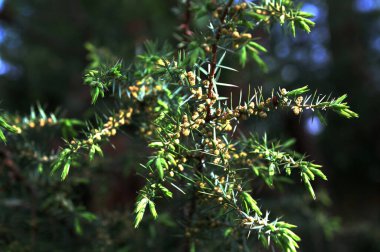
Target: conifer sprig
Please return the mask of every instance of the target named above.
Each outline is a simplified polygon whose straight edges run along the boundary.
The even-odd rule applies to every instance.
[[[310,94],[307,86],[288,91],[280,88],[278,92],[264,93],[261,87],[255,87],[244,102],[240,96],[237,104],[230,98],[220,96],[220,89],[226,86],[237,87],[234,83],[225,83],[220,79],[223,71],[236,71],[233,66],[225,65],[224,60],[231,52],[238,53],[241,65],[245,65],[249,56],[263,68],[265,64],[259,55],[267,49],[253,36],[256,29],[269,26],[276,22],[288,26],[294,36],[296,25],[308,33],[313,25],[310,15],[301,11],[293,5],[293,1],[261,1],[257,3],[226,1],[210,1],[206,8],[203,1],[185,1],[184,10],[195,12],[187,15],[184,35],[179,36],[180,51],[166,46],[159,48],[156,43],[147,43],[146,50],[128,65],[117,61],[109,66],[102,64],[93,47],[91,52],[94,63],[87,69],[84,82],[91,87],[92,103],[98,102],[107,95],[112,96],[119,109],[107,114],[105,122],[97,121],[95,126],[84,131],[82,136],[67,142],[67,146],[61,150],[53,166],[53,171],[62,169],[61,178],[65,179],[79,155],[87,155],[91,162],[96,154],[103,155],[101,145],[127,125],[132,124],[137,126],[138,131],[150,150],[146,163],[142,164],[141,174],[146,180],[146,184],[139,192],[135,207],[135,227],[140,226],[147,208],[155,220],[159,216],[156,206],[157,198],[163,197],[169,200],[174,197],[179,198],[183,195],[193,195],[190,210],[186,211],[189,231],[195,223],[194,214],[200,219],[207,208],[207,216],[225,216],[230,231],[239,233],[255,231],[264,246],[268,248],[272,244],[285,251],[297,251],[300,238],[291,230],[297,226],[279,220],[269,221],[268,212],[264,217],[258,200],[253,195],[249,181],[259,176],[271,189],[281,177],[296,172],[312,197],[316,198],[311,182],[317,177],[327,180],[319,165],[309,161],[307,157],[290,150],[287,143],[269,141],[266,137],[260,138],[253,133],[247,138],[237,137],[235,133],[239,131],[239,123],[252,117],[263,119],[276,110],[290,110],[297,116],[308,110],[315,112],[320,116],[320,112],[330,110],[350,119],[359,116],[345,103],[346,95],[335,98],[328,97],[316,93]],[[209,28],[192,29],[193,23],[189,17],[209,17]],[[196,238],[196,233],[187,232],[190,239]]]
[[[0,140],[4,142],[5,144],[6,140],[6,137],[3,131],[4,130],[8,131],[12,133],[17,133],[17,129],[9,124],[1,115],[0,117]]]

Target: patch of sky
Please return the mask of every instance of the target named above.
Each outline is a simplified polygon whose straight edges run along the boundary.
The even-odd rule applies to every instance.
[[[293,82],[297,79],[299,75],[299,71],[297,67],[293,65],[288,64],[283,67],[281,71],[281,76],[284,81],[289,82]]]
[[[321,122],[318,117],[314,117],[310,116],[306,121],[305,126],[307,132],[312,135],[318,135],[323,131],[324,127],[322,123]]]
[[[306,48],[299,48],[301,49],[297,49],[292,55],[295,60],[301,62],[305,63],[309,62],[309,56],[307,52]]]
[[[362,12],[369,12],[373,11],[378,10],[380,9],[380,0],[356,0],[354,3],[354,7],[357,11]]]
[[[4,75],[8,73],[9,72],[11,67],[10,66],[7,62],[3,61],[0,57],[0,75]]]
[[[378,52],[380,52],[380,36],[378,36],[374,38],[371,40],[371,48],[377,51]]]
[[[3,29],[1,25],[0,26],[0,43],[3,43],[5,38],[6,34],[5,30]]]
[[[319,19],[320,17],[320,10],[316,5],[309,3],[305,3],[302,7],[301,9],[302,11],[310,13],[314,15],[315,16],[311,19],[314,21]]]
[[[318,64],[326,64],[330,60],[330,56],[326,48],[320,44],[314,44],[311,49],[310,54],[312,55],[310,55],[313,62],[313,63]]]
[[[285,58],[289,55],[290,51],[290,47],[288,41],[286,39],[282,39],[278,44],[277,43],[274,50],[277,57],[281,58]]]
[[[329,29],[325,26],[317,26],[309,35],[311,40],[314,42],[318,43],[322,43],[328,41],[330,37]]]
[[[3,9],[5,0],[0,0],[0,11]]]

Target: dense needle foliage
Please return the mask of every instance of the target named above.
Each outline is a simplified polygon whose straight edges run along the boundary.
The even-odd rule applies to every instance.
[[[92,103],[99,112],[93,120],[86,122],[60,117],[60,113],[48,114],[38,104],[27,117],[2,113],[0,120],[0,138],[5,144],[6,138],[9,157],[4,157],[12,173],[12,179],[23,181],[32,203],[24,206],[31,214],[31,236],[36,235],[41,228],[35,217],[40,212],[45,212],[51,218],[69,219],[78,234],[95,232],[84,228],[98,218],[78,203],[82,192],[77,191],[90,177],[91,170],[84,171],[94,159],[108,159],[102,152],[106,142],[112,142],[112,137],[127,132],[132,133],[148,147],[149,151],[138,173],[145,179],[145,184],[138,194],[135,206],[134,228],[138,228],[148,213],[155,219],[160,220],[159,203],[185,202],[181,209],[183,246],[187,250],[219,248],[224,250],[249,249],[252,240],[259,240],[261,245],[269,249],[273,246],[282,251],[297,251],[301,239],[296,233],[296,226],[285,221],[286,217],[272,216],[267,208],[255,197],[254,184],[263,181],[269,188],[275,188],[290,178],[303,184],[312,198],[316,198],[312,183],[316,179],[328,180],[319,166],[307,156],[291,150],[293,140],[281,141],[270,138],[270,132],[261,136],[256,132],[243,132],[238,128],[241,122],[255,117],[263,120],[272,113],[282,113],[289,110],[296,117],[310,111],[322,120],[328,110],[348,119],[358,117],[346,103],[346,95],[334,97],[309,90],[308,85],[288,90],[280,87],[267,93],[261,87],[253,86],[241,91],[239,96],[223,96],[226,88],[239,88],[236,84],[223,81],[223,73],[230,71],[249,71],[243,67],[251,60],[265,72],[267,63],[260,56],[267,51],[255,35],[257,30],[270,32],[272,25],[280,24],[289,36],[296,36],[299,31],[309,33],[314,25],[310,14],[300,11],[300,7],[289,0],[236,1],[230,0],[180,1],[178,12],[184,14],[183,22],[175,36],[179,41],[176,47],[159,42],[147,42],[144,51],[132,59],[120,60],[107,51],[95,48],[92,44],[86,44],[92,62],[86,70],[83,82],[91,88]],[[53,198],[35,193],[35,187],[57,187],[57,193]],[[58,134],[65,138],[65,144],[57,151],[48,141]],[[39,167],[29,175],[34,179],[25,179],[19,170],[21,165]],[[37,206],[32,202],[37,198],[46,198],[42,205]],[[32,250],[40,242],[37,237],[28,248]],[[17,155],[18,165],[11,163],[12,155]],[[130,229],[133,223],[124,223],[125,230]],[[48,176],[49,172],[44,172],[51,166],[53,176]],[[10,243],[9,248],[17,250],[17,245]],[[107,249],[105,241],[98,249]],[[54,175],[59,172],[62,183]],[[132,221],[131,216],[126,216],[126,221]],[[10,205],[21,204],[14,200]],[[41,147],[42,136],[46,139]]]

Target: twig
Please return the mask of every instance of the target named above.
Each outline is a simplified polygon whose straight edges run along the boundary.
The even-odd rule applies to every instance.
[[[215,40],[213,44],[212,45],[212,57],[210,65],[210,72],[208,77],[209,81],[208,96],[209,99],[212,99],[213,95],[213,91],[212,91],[214,83],[214,78],[216,69],[217,59],[217,51],[218,43],[220,39],[223,26],[225,23],[225,19],[227,15],[228,11],[231,6],[233,2],[233,0],[229,0],[224,9],[221,16],[220,17],[220,24],[218,28],[217,29],[215,36]],[[207,105],[207,118],[210,118],[211,114],[211,105]]]
[[[190,28],[191,18],[191,0],[186,0],[185,7],[185,12],[184,21],[180,26],[180,27],[183,31],[185,36],[185,40],[188,40],[188,37],[193,35],[193,33]]]

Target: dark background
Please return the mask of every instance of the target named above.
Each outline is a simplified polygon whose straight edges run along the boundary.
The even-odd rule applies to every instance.
[[[308,217],[324,224],[323,232],[319,229],[307,229],[307,219],[303,219],[304,225],[302,246],[304,251],[380,251],[380,133],[380,69],[380,0],[349,0],[305,1],[304,9],[315,14],[316,27],[310,35],[300,33],[296,39],[283,35],[280,27],[273,27],[273,33],[265,45],[269,48],[269,55],[265,57],[270,69],[266,75],[257,73],[255,64],[246,66],[245,74],[226,77],[238,84],[263,85],[266,90],[280,85],[290,89],[308,84],[312,88],[328,94],[339,95],[348,92],[351,108],[361,116],[355,120],[345,120],[331,113],[328,117],[328,126],[324,126],[315,118],[305,114],[300,120],[289,114],[270,117],[266,124],[268,135],[293,137],[297,139],[296,149],[307,153],[324,166],[329,182],[319,184],[320,191],[329,193],[324,202],[327,219],[322,215],[312,214]],[[167,40],[175,44],[173,35],[180,18],[171,10],[177,5],[175,0],[80,0],[0,0],[0,94],[1,108],[13,112],[28,113],[31,105],[38,101],[51,111],[60,106],[68,116],[81,118],[90,105],[89,89],[82,85],[82,74],[88,62],[85,42],[91,42],[97,46],[107,48],[126,62],[132,60],[135,53],[141,51],[143,41],[150,39]],[[125,190],[132,192],[135,187],[121,189],[116,185],[123,182],[127,180],[114,181],[109,193],[104,196],[109,208],[121,201],[133,205],[133,191],[131,197],[125,196]],[[297,210],[288,210],[291,219],[297,220]],[[302,201],[293,206],[302,205]]]

